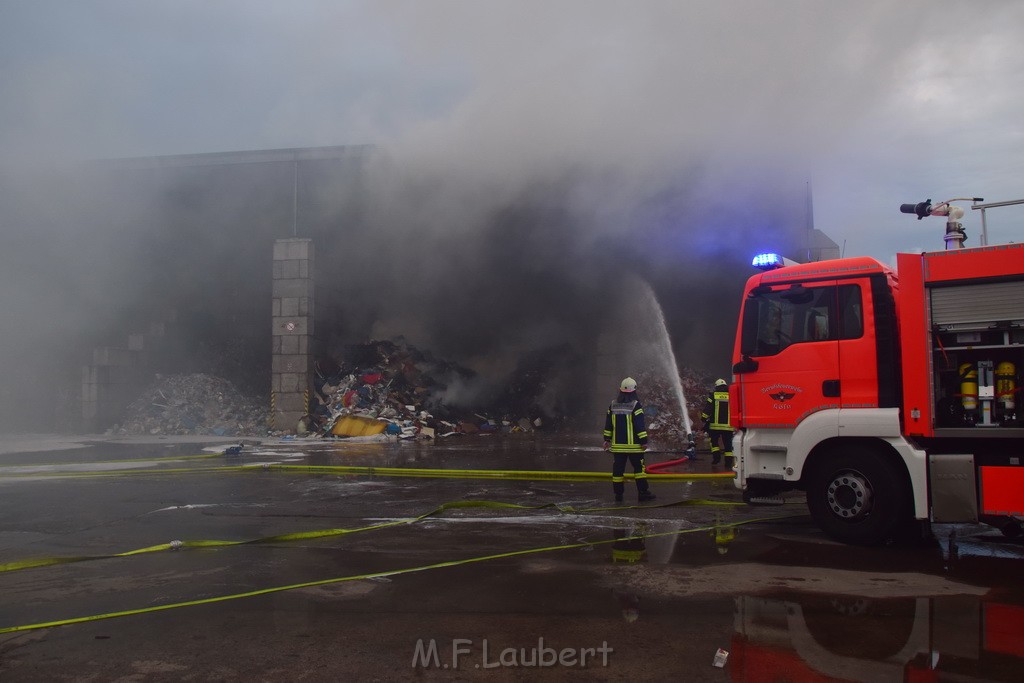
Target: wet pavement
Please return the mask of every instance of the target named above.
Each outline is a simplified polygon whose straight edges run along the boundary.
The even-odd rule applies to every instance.
[[[548,471],[609,471],[609,457],[584,438],[467,437],[432,443],[371,444],[265,440],[234,455],[218,454],[231,440],[101,439],[68,450],[57,440],[7,441],[0,458],[0,650],[2,680],[394,680],[506,680],[584,678],[593,680],[774,681],[1017,681],[1024,661],[1024,545],[981,527],[936,527],[938,540],[910,547],[856,548],[831,543],[811,524],[799,499],[775,509],[742,506],[730,480],[654,481],[655,503],[639,507],[630,482],[625,505],[613,504],[609,482],[372,476],[303,469],[304,465]],[[705,458],[671,472],[711,472]],[[719,648],[728,653],[722,668],[712,665]],[[675,457],[665,452],[648,456],[650,463]],[[262,464],[298,465],[285,471]]]

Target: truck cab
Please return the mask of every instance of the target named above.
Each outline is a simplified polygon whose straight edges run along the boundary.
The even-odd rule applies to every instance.
[[[813,413],[829,409],[897,407],[894,379],[895,362],[893,305],[896,280],[894,273],[870,258],[820,262],[767,272],[748,281],[737,351],[741,363],[744,357],[756,359],[757,371],[736,373],[743,390],[742,418],[745,425],[793,428]]]
[[[804,489],[812,517],[831,536],[846,543],[869,544],[881,543],[918,521],[974,521],[998,518],[1005,531],[1020,527],[1014,519],[1024,513],[1024,441],[1018,413],[1008,411],[1024,350],[1024,244],[899,256],[899,273],[871,258],[859,257],[777,267],[750,277],[746,285],[733,354],[732,406],[736,440],[736,483],[750,503],[780,502],[779,495],[789,489]],[[1001,497],[1002,510],[992,510],[985,497],[1004,481],[1020,483],[1019,493]],[[960,375],[973,372],[985,382],[965,396]],[[1004,367],[1005,385],[997,393],[994,379],[996,367]]]

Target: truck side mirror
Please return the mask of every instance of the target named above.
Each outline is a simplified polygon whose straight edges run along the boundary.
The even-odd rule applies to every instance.
[[[758,362],[754,360],[749,356],[744,354],[741,361],[735,364],[732,369],[734,374],[741,374],[758,371],[759,366]]]

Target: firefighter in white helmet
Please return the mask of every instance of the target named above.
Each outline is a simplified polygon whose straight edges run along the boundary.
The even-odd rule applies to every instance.
[[[704,430],[711,442],[712,464],[720,464],[724,452],[726,467],[733,468],[733,450],[732,445],[733,429],[730,424],[729,401],[728,385],[726,380],[719,378],[707,397],[704,410],[701,416],[704,423]]]
[[[627,377],[621,382],[619,393],[615,401],[608,407],[603,434],[605,450],[610,450],[614,457],[612,473],[613,493],[616,502],[622,502],[624,491],[624,473],[627,460],[632,464],[639,502],[655,500],[655,496],[650,492],[645,469],[644,458],[648,439],[643,408],[636,394],[637,383],[633,378]]]

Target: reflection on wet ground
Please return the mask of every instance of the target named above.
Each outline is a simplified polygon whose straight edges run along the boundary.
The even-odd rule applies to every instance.
[[[915,681],[968,680],[1019,681],[1024,663],[1024,606],[973,596],[923,597],[880,600],[834,596],[795,595],[784,599],[743,595],[735,599],[735,631],[731,644],[732,681],[823,681],[846,680],[869,681]]]
[[[434,445],[251,441],[236,455],[221,455],[220,445],[96,443],[82,450],[0,454],[0,629],[138,610],[139,615],[0,633],[0,675],[31,680],[56,678],[70,664],[81,665],[80,677],[188,678],[216,670],[221,678],[334,680],[339,670],[382,678],[408,676],[414,643],[428,636],[438,639],[442,660],[453,665],[453,638],[521,647],[542,638],[566,647],[607,642],[616,653],[599,678],[757,681],[1018,680],[1024,654],[1024,589],[1020,588],[1024,545],[983,527],[935,526],[936,540],[912,547],[854,548],[831,543],[811,525],[801,504],[749,509],[728,480],[653,482],[658,504],[638,506],[630,488],[625,506],[612,503],[610,482],[491,480],[365,476],[233,468],[261,464],[557,471],[609,471],[608,456],[586,439],[467,439]],[[41,557],[67,560],[47,567],[18,565]],[[469,666],[458,670],[466,678],[496,674]],[[711,665],[718,648],[729,652],[722,670]],[[708,473],[707,460],[674,471]],[[98,638],[105,644],[102,658],[93,650]],[[441,674],[419,665],[419,675]],[[532,674],[559,675],[556,667]]]

